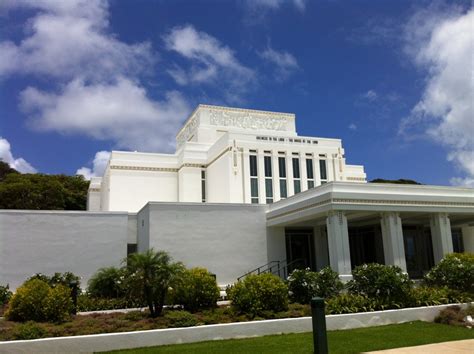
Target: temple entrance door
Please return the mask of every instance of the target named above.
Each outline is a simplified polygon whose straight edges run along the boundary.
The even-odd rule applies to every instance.
[[[314,241],[313,228],[306,229],[285,229],[286,245],[286,250],[288,269],[288,273],[289,275],[293,269],[303,269],[308,267],[312,270],[316,269],[315,263]]]
[[[431,233],[429,228],[424,228],[420,226],[407,226],[403,228],[404,245],[407,269],[409,276],[414,279],[422,278],[425,273],[434,265],[432,244],[431,239]]]

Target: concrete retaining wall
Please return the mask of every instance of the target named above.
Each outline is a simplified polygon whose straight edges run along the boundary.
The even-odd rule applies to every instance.
[[[50,275],[56,272],[72,272],[82,277],[83,288],[92,274],[102,267],[111,266],[118,266],[126,256],[127,248],[127,229],[128,217],[127,213],[110,213],[51,211],[15,211],[0,210],[0,285],[9,284],[11,289],[15,289],[29,277],[34,274],[39,272]]]
[[[311,317],[270,320],[211,325],[184,328],[155,330],[67,337],[39,339],[37,340],[0,342],[0,353],[53,352],[95,352],[172,344],[176,344],[225,339],[253,337],[276,334],[289,333],[299,333],[312,331]],[[451,305],[436,306],[396,310],[326,316],[327,330],[338,330],[400,323],[419,320],[432,321],[441,310]]]

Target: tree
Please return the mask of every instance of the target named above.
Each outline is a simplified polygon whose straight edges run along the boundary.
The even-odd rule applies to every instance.
[[[41,210],[86,210],[87,192],[89,184],[82,176],[50,175],[40,174],[21,174],[9,171],[3,164],[0,164],[0,209],[18,209]],[[4,175],[1,175],[2,171],[6,171]]]
[[[126,260],[127,278],[127,289],[131,297],[139,296],[148,305],[151,317],[155,318],[161,315],[168,289],[175,281],[177,277],[184,269],[182,263],[172,261],[171,257],[164,251],[155,252],[152,248],[144,253],[137,253],[131,254]]]
[[[12,173],[15,174],[19,174],[19,172],[12,168],[11,168],[9,164],[5,162],[0,160],[0,181],[3,181],[6,176],[7,175]]]
[[[409,179],[402,179],[392,180],[384,179],[376,178],[378,179],[371,180],[370,183],[382,183],[401,184],[407,184],[422,185],[422,183]]]

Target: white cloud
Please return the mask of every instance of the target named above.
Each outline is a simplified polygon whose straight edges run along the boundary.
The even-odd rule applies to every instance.
[[[376,92],[376,91],[372,90],[369,90],[365,93],[361,97],[369,101],[374,101],[376,100],[378,96]]]
[[[175,66],[167,72],[181,85],[189,83],[208,84],[217,84],[221,87],[225,87],[227,99],[238,97],[247,90],[249,81],[254,78],[254,71],[240,63],[235,54],[230,48],[224,45],[217,39],[202,31],[198,31],[190,25],[180,27],[176,27],[163,37],[167,49],[178,53],[191,62],[190,66],[188,70]]]
[[[255,6],[272,9],[279,9],[282,5],[286,3],[295,6],[298,10],[303,11],[305,10],[306,6],[306,0],[250,0],[249,3],[251,6]]]
[[[46,0],[3,1],[1,8],[12,11],[22,8],[33,10],[26,26],[25,38],[17,44],[5,41],[0,43],[0,75],[19,74],[32,74],[51,77],[52,88],[48,91],[37,87],[28,87],[20,93],[20,106],[28,115],[29,126],[39,131],[53,131],[65,134],[80,134],[99,140],[111,140],[119,148],[150,151],[171,151],[174,146],[174,135],[182,122],[191,110],[186,101],[177,91],[164,92],[161,99],[152,98],[140,82],[140,75],[150,70],[154,54],[148,42],[129,44],[119,40],[116,35],[110,32],[108,2],[104,0],[72,0],[68,1]]]
[[[69,83],[58,93],[48,93],[29,86],[21,93],[20,100],[22,109],[31,114],[30,124],[35,129],[47,131],[56,131],[66,134],[82,134],[100,140],[114,140],[120,148],[138,149],[149,151],[170,151],[174,146],[174,136],[184,118],[191,110],[184,98],[177,92],[168,92],[164,100],[160,101],[150,100],[144,88],[127,78],[119,78],[112,84],[87,84],[81,80],[74,80]]]
[[[10,167],[22,173],[35,173],[36,169],[32,165],[22,158],[14,158],[11,150],[11,146],[9,142],[5,139],[0,137],[0,160],[4,161],[10,165]]]
[[[285,51],[277,51],[271,48],[272,47],[268,47],[263,51],[258,54],[265,60],[275,65],[276,67],[276,76],[278,80],[285,80],[288,76],[299,68],[298,62],[295,57],[291,54]]]
[[[401,122],[400,133],[408,135],[420,132],[448,149],[448,161],[453,161],[466,177],[455,177],[451,183],[469,184],[474,178],[474,83],[473,79],[474,69],[472,58],[473,54],[474,33],[471,28],[474,21],[474,9],[464,13],[457,8],[453,11],[449,11],[430,15],[424,11],[421,15],[417,13],[409,23],[406,29],[407,43],[406,50],[414,62],[427,73],[426,85],[421,99],[413,108],[410,115]]]
[[[357,130],[357,125],[355,123],[351,123],[348,127],[350,130],[355,131]]]
[[[85,1],[23,1],[7,2],[2,6],[11,9],[18,7],[26,7],[40,10],[25,24],[26,37],[17,44],[10,41],[0,42],[0,49],[2,53],[0,60],[0,76],[7,76],[14,73],[45,75],[54,77],[70,79],[77,76],[92,80],[105,79],[118,73],[125,74],[136,74],[146,70],[154,61],[150,43],[127,44],[118,40],[113,34],[109,32],[107,7],[106,2],[97,0]]]
[[[76,171],[76,175],[83,175],[85,179],[89,180],[93,177],[102,177],[109,160],[110,156],[110,151],[100,151],[96,153],[94,158],[92,162],[92,168],[86,167],[81,167]]]

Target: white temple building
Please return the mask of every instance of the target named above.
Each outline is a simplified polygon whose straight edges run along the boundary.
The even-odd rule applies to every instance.
[[[399,266],[413,278],[419,278],[447,254],[453,252],[474,252],[474,189],[458,187],[367,183],[363,166],[347,164],[341,140],[297,135],[294,114],[199,105],[183,125],[176,138],[176,153],[170,154],[113,151],[103,177],[92,179],[88,194],[88,212],[0,210],[0,284],[9,282],[13,289],[35,272],[49,273],[71,271],[83,277],[83,284],[98,268],[119,264],[130,253],[153,249],[166,251],[175,259],[190,267],[205,267],[216,274],[218,283],[225,286],[250,271],[269,271],[284,277],[294,268],[307,267],[317,270],[329,265],[344,279],[350,279],[352,269],[359,264],[374,262]]]
[[[123,211],[138,212],[148,201],[173,202],[221,203],[247,203],[270,204],[331,181],[367,182],[363,166],[347,165],[341,140],[324,138],[297,136],[294,114],[211,106],[199,105],[176,135],[176,152],[172,154],[161,154],[113,151],[103,177],[92,179],[89,191],[88,209],[92,211]]]

